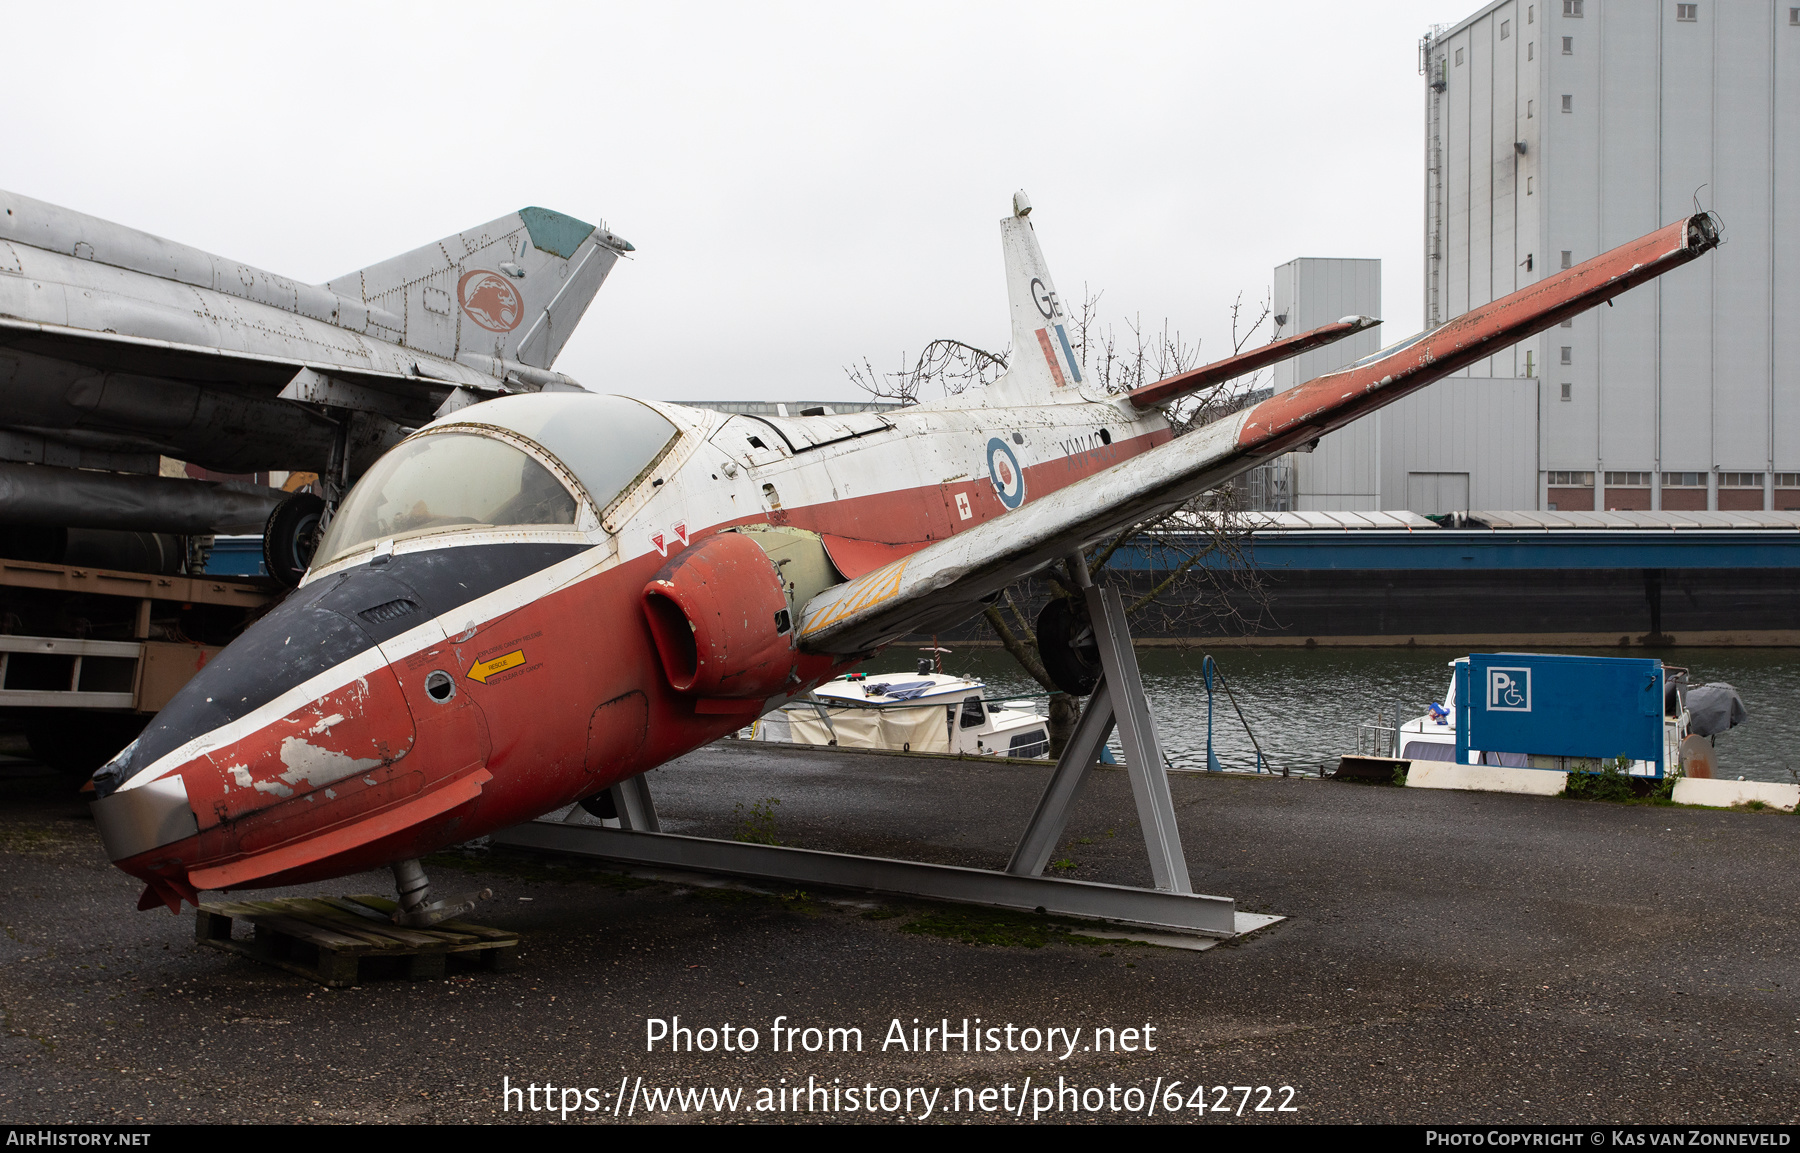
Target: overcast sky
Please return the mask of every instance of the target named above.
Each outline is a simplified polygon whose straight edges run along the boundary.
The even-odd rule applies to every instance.
[[[1104,289],[1103,314],[1169,320],[1213,357],[1228,354],[1227,307],[1239,291],[1260,304],[1275,265],[1301,255],[1381,258],[1387,342],[1420,327],[1423,96],[1415,43],[1431,22],[1453,23],[1480,7],[1474,0],[1145,4],[476,4],[11,6],[7,14],[12,110],[0,132],[0,185],[315,283],[534,203],[608,225],[640,250],[615,270],[556,366],[593,389],[672,399],[855,397],[842,368],[866,355],[884,369],[939,335],[997,348],[1008,340],[997,222],[1022,186],[1061,294]]]

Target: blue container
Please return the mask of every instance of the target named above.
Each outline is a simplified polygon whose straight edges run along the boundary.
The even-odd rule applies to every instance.
[[[1606,759],[1622,756],[1655,764],[1658,779],[1665,774],[1663,733],[1664,689],[1663,668],[1660,660],[1540,654],[1472,654],[1466,663],[1457,664],[1457,763],[1468,764],[1469,749],[1504,750],[1536,755]]]
[[[217,536],[205,568],[206,575],[250,577],[267,576],[263,555],[263,537],[257,536]]]

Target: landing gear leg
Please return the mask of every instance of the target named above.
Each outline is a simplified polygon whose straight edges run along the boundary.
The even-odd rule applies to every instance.
[[[492,899],[492,890],[484,889],[458,900],[431,901],[430,883],[418,859],[411,859],[393,863],[392,868],[400,906],[392,916],[394,923],[415,928],[425,928],[472,911],[480,900]]]

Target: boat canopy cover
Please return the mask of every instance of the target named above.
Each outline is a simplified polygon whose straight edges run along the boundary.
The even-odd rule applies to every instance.
[[[1747,713],[1735,688],[1727,683],[1712,683],[1692,687],[1687,690],[1686,701],[1691,717],[1689,730],[1692,734],[1709,737],[1726,731],[1747,720]]]
[[[911,700],[934,690],[938,687],[932,679],[906,682],[865,684],[864,690],[867,695],[884,695],[894,700]]]

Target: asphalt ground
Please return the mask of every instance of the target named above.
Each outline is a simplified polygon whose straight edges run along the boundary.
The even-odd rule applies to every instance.
[[[1156,1119],[1194,1122],[1742,1123],[1795,1121],[1800,1010],[1794,883],[1800,820],[1788,815],[1417,790],[1327,781],[1180,775],[1171,780],[1195,887],[1287,920],[1202,953],[1093,939],[1044,919],[824,892],[759,891],[657,881],[507,851],[441,856],[428,864],[439,894],[491,886],[497,895],[474,919],[524,933],[518,969],[453,971],[443,980],[374,979],[342,992],[193,944],[193,915],[134,911],[139,885],[106,864],[91,820],[63,783],[17,761],[0,766],[1,959],[0,1117],[9,1122],[563,1122],[564,1089],[580,1089],[566,1122],[871,1120],[933,1123],[1032,1117],[1047,1084],[1063,1091],[1041,1121],[1126,1120],[1158,1085]],[[781,749],[726,742],[651,774],[667,830],[980,866],[1002,866],[1048,775],[1045,766]],[[1058,858],[1073,877],[1144,884],[1148,873],[1124,773],[1097,771]],[[909,1036],[913,1020],[999,1027],[1081,1030],[1075,1052],[984,1051],[912,1052],[881,1044],[896,1019]],[[646,1052],[650,1018],[759,1032],[755,1052]],[[771,1023],[862,1029],[862,1052],[777,1051]],[[647,1090],[744,1089],[736,1111],[654,1102]],[[1138,1052],[1093,1052],[1094,1028],[1137,1029]],[[308,892],[391,892],[390,878],[372,873]],[[797,1106],[777,1094],[809,1081],[840,1094]],[[506,1098],[503,1086],[557,1088]]]

